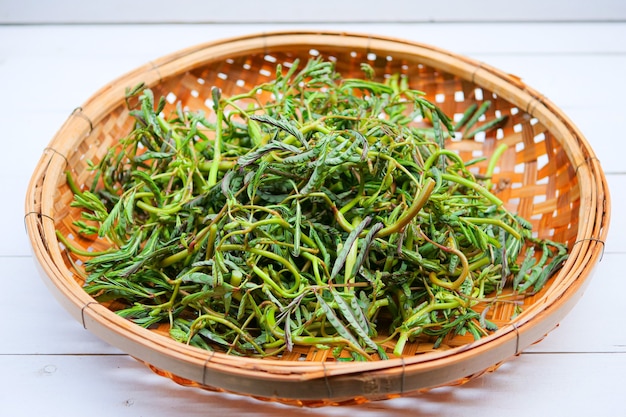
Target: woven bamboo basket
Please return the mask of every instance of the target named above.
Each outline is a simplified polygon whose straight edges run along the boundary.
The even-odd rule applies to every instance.
[[[580,298],[603,251],[610,215],[610,197],[601,165],[581,133],[551,101],[516,78],[488,65],[428,45],[377,36],[327,32],[277,32],[223,40],[185,49],[147,64],[106,85],[72,113],[45,150],[27,190],[25,221],[38,267],[52,294],[86,329],[148,365],[152,370],[180,384],[303,406],[351,404],[402,396],[438,386],[460,384],[494,369],[549,333]],[[168,96],[170,104],[178,100],[191,109],[206,109],[212,86],[220,87],[226,96],[246,91],[272,76],[276,64],[320,55],[335,61],[338,71],[346,77],[361,76],[360,64],[367,61],[380,76],[399,72],[408,76],[412,87],[423,91],[449,115],[459,114],[471,104],[492,100],[487,116],[508,115],[507,123],[484,137],[447,144],[465,159],[491,155],[500,142],[510,145],[498,164],[495,181],[503,184],[498,195],[510,210],[530,220],[537,236],[568,244],[570,258],[541,292],[524,300],[523,313],[512,319],[512,311],[505,306],[491,310],[489,317],[500,329],[478,341],[459,336],[446,341],[446,348],[434,350],[421,343],[408,344],[401,357],[369,362],[346,363],[334,360],[328,352],[314,347],[295,347],[291,353],[272,359],[243,358],[186,346],[158,332],[135,326],[86,294],[54,232],[58,230],[79,247],[102,249],[102,243],[77,238],[71,222],[80,214],[69,207],[73,195],[66,182],[64,172],[70,169],[81,186],[90,182],[87,160],[98,161],[115,141],[130,131],[133,122],[124,105],[125,89],[143,82],[158,95]]]

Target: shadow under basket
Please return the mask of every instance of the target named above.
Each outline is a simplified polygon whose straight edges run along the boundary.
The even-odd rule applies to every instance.
[[[103,87],[72,113],[45,150],[27,189],[25,222],[42,278],[59,302],[89,331],[180,384],[303,406],[351,404],[398,397],[438,386],[460,384],[494,369],[543,337],[554,328],[580,298],[603,251],[610,215],[610,198],[605,177],[598,160],[582,134],[554,104],[516,78],[480,62],[427,45],[377,36],[334,32],[275,32],[216,41],[185,49],[150,62]],[[411,87],[423,91],[450,116],[458,114],[472,104],[491,100],[487,119],[507,115],[506,124],[472,140],[451,141],[446,148],[457,151],[464,160],[491,155],[501,142],[509,146],[499,161],[494,180],[505,184],[497,194],[508,209],[531,221],[536,236],[567,244],[570,255],[560,270],[539,293],[525,299],[522,313],[516,316],[505,306],[491,310],[489,317],[500,329],[477,341],[460,336],[446,340],[446,349],[435,349],[416,342],[407,344],[402,357],[366,362],[339,362],[321,348],[296,346],[291,353],[269,359],[248,358],[203,350],[179,343],[158,331],[148,330],[131,323],[88,295],[57,237],[57,230],[78,247],[100,249],[98,243],[77,238],[72,224],[81,214],[69,207],[73,197],[64,173],[70,169],[78,185],[89,184],[91,177],[87,161],[99,161],[113,144],[131,130],[134,123],[125,106],[125,90],[142,82],[158,96],[167,96],[170,104],[179,101],[189,109],[208,111],[212,86],[220,87],[224,96],[241,93],[273,77],[277,62],[288,65],[297,58],[303,62],[316,55],[332,60],[343,77],[362,77],[361,62],[370,64],[378,76],[400,73],[409,77]]]

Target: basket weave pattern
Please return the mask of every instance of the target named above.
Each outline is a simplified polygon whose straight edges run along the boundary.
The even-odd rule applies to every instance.
[[[609,220],[609,197],[606,181],[597,159],[581,134],[553,104],[517,79],[486,65],[432,47],[390,39],[335,33],[274,33],[202,45],[159,59],[111,83],[74,112],[47,148],[31,182],[27,198],[26,220],[36,256],[47,283],[61,302],[88,329],[149,365],[152,370],[181,384],[248,395],[267,400],[307,406],[356,403],[398,396],[436,386],[462,383],[497,368],[500,364],[546,335],[575,303],[601,254]],[[536,236],[566,243],[571,254],[566,264],[541,292],[524,300],[523,313],[512,320],[514,305],[502,303],[491,309],[487,317],[501,328],[481,341],[459,336],[445,340],[445,349],[433,351],[430,344],[418,341],[407,345],[402,358],[361,364],[336,362],[328,350],[298,346],[281,357],[265,360],[233,357],[217,352],[207,352],[170,341],[161,328],[151,332],[124,321],[109,310],[116,307],[99,305],[82,291],[83,278],[74,272],[79,257],[70,258],[56,240],[55,229],[82,249],[99,251],[106,247],[105,243],[77,237],[72,224],[81,214],[69,206],[73,196],[65,180],[64,171],[69,169],[80,186],[87,186],[93,178],[86,161],[97,161],[131,130],[133,122],[124,104],[124,89],[143,81],[158,95],[167,97],[166,114],[180,101],[186,109],[210,111],[211,88],[218,87],[228,96],[248,91],[254,86],[272,79],[277,62],[289,67],[297,57],[302,61],[319,55],[336,62],[337,69],[344,77],[360,77],[360,63],[369,62],[380,79],[397,72],[409,76],[411,87],[422,91],[450,116],[458,117],[471,104],[492,101],[485,120],[508,115],[506,124],[472,140],[451,140],[445,145],[466,160],[490,156],[498,145],[504,142],[509,146],[501,158],[493,180],[506,207],[531,221]],[[487,161],[475,165],[476,173],[485,173]]]

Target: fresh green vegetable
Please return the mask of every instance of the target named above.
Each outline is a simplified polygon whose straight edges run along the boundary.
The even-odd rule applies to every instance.
[[[396,75],[383,82],[373,80],[373,68],[363,65],[364,79],[343,79],[331,63],[314,58],[301,67],[297,61],[287,70],[278,64],[275,79],[238,96],[226,97],[214,88],[211,113],[178,109],[165,116],[165,99],[156,100],[151,90],[140,85],[128,91],[127,101],[136,125],[94,168],[97,180],[88,191],[76,188],[73,206],[83,209],[83,219],[74,223],[78,232],[109,240],[112,249],[92,255],[84,264],[85,290],[100,300],[114,300],[124,306],[116,313],[144,327],[167,325],[173,339],[199,347],[241,355],[269,356],[292,350],[294,345],[314,345],[331,350],[338,357],[362,360],[387,356],[382,344],[393,343],[393,355],[401,355],[407,342],[425,337],[440,345],[448,335],[469,333],[478,338],[495,329],[476,308],[495,302],[507,282],[521,293],[539,290],[567,255],[564,245],[532,237],[529,223],[509,212],[490,190],[490,178],[478,180],[456,153],[444,149],[445,140],[463,127],[469,132],[489,105],[469,109],[457,126],[420,92],[410,89],[406,78]],[[413,121],[419,118],[432,120],[432,128],[418,127]],[[70,251],[75,249],[60,236]]]

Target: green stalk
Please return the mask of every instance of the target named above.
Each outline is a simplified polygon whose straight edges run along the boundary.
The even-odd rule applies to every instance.
[[[484,186],[488,191],[491,187],[492,181],[492,177],[498,162],[500,158],[508,148],[508,144],[501,143],[496,149],[492,155],[490,159],[486,170],[485,175],[487,179]]]
[[[222,136],[223,110],[222,106],[218,104],[217,106],[216,113],[217,117],[216,124],[215,134],[213,152],[213,157],[209,173],[209,177],[207,182],[209,187],[213,187],[217,183],[217,179],[218,173],[220,169],[221,158]]]
[[[363,348],[340,336],[309,336],[291,335],[291,339],[293,343],[304,346],[321,345],[347,345],[352,350],[367,358],[372,357]],[[275,314],[276,308],[275,306],[271,306],[266,309],[265,317],[267,327],[275,337],[282,341],[285,341],[285,333],[276,323]]]
[[[496,218],[478,217],[462,217],[461,219],[470,223],[477,224],[485,224],[494,225],[499,227],[505,230],[518,240],[522,239],[522,237],[518,231],[506,223],[501,220]]]
[[[88,251],[77,248],[75,245],[71,244],[67,238],[58,230],[55,231],[56,235],[60,242],[71,252],[75,254],[80,256],[91,257],[96,257],[102,255],[108,254],[114,252],[111,250],[93,252],[95,251]]]
[[[394,233],[397,233],[405,227],[419,212],[427,202],[431,195],[436,183],[432,178],[427,178],[425,183],[416,196],[413,202],[406,212],[393,224],[382,229],[377,233],[377,237],[385,237]]]
[[[213,314],[203,314],[196,318],[192,323],[190,327],[189,341],[197,331],[197,329],[204,327],[200,324],[204,321],[212,321],[223,325],[227,327],[241,337],[247,341],[256,351],[260,353],[264,353],[263,348],[257,344],[253,337],[247,332],[242,329],[235,324],[224,318]]]
[[[498,198],[490,192],[483,186],[478,183],[456,175],[447,173],[442,173],[441,175],[442,179],[454,182],[459,184],[465,187],[472,189],[481,195],[486,198],[498,207],[502,206],[503,202]]]
[[[293,296],[294,292],[300,288],[300,272],[288,260],[281,256],[272,252],[254,247],[247,247],[243,245],[229,244],[223,244],[218,246],[218,250],[223,252],[236,251],[248,252],[258,256],[264,257],[275,261],[281,264],[292,273],[295,280],[294,286],[288,290],[282,290],[284,295],[289,296]],[[256,268],[256,265],[252,266]]]
[[[399,336],[393,351],[395,356],[401,356],[405,346],[408,341],[409,337],[422,328],[421,326],[415,327],[409,327],[435,310],[450,310],[458,307],[461,305],[456,301],[451,302],[437,303],[430,304],[409,316],[403,323],[404,329],[400,331]]]

